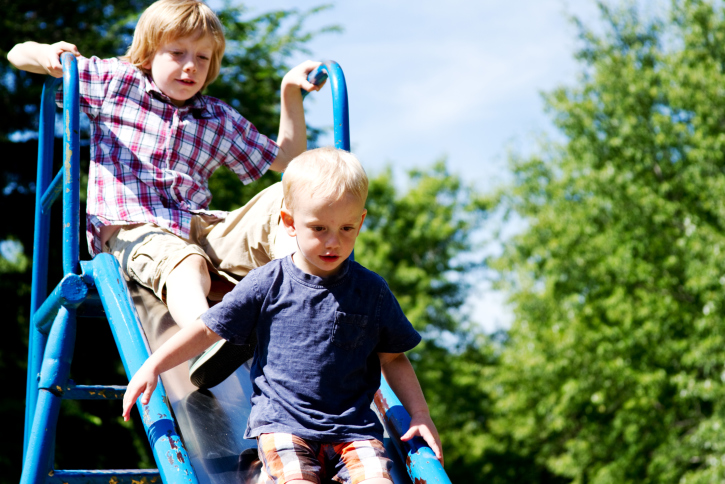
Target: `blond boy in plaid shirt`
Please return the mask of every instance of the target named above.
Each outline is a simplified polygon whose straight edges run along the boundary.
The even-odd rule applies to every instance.
[[[280,126],[276,143],[262,134],[233,108],[200,92],[217,77],[226,43],[219,18],[199,0],[161,0],[151,5],[142,15],[135,30],[133,42],[126,55],[119,59],[84,58],[73,43],[59,42],[51,45],[32,42],[19,43],[8,54],[8,59],[17,69],[62,77],[61,53],[70,52],[77,57],[80,82],[80,106],[90,119],[92,140],[87,203],[87,236],[91,255],[106,251],[116,256],[127,275],[165,301],[174,320],[183,328],[209,308],[208,299],[213,274],[235,283],[252,269],[285,255],[283,230],[278,231],[283,192],[278,184],[266,189],[242,208],[229,213],[207,210],[211,197],[207,181],[216,168],[227,165],[245,184],[260,178],[268,168],[282,173],[291,159],[306,150],[306,128],[300,88],[307,91],[318,90],[306,77],[319,63],[308,61],[289,71],[282,80]],[[251,355],[242,345],[217,344],[191,363],[191,381],[199,387],[211,387],[221,382]]]

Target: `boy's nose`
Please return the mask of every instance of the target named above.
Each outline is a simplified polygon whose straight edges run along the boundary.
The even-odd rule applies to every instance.
[[[327,237],[326,243],[326,247],[329,248],[334,248],[339,246],[340,244],[340,240],[339,236],[336,235],[338,234],[331,234],[331,235]]]
[[[194,60],[193,59],[188,59],[184,64],[183,70],[187,71],[196,71],[196,64]]]

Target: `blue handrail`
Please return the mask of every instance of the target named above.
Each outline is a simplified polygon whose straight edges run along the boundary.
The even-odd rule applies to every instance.
[[[44,85],[41,101],[38,156],[38,169],[36,181],[36,193],[33,258],[30,312],[31,318],[44,302],[47,296],[48,257],[49,247],[48,241],[50,228],[50,210],[43,211],[42,199],[51,183],[55,118],[55,91],[62,80],[48,77]],[[38,387],[37,377],[40,372],[44,350],[48,335],[31,327],[29,337],[29,356],[26,386],[26,406],[23,454],[25,458],[33,419],[35,412]]]
[[[80,161],[79,150],[80,146],[79,125],[79,89],[77,63],[72,55],[68,53],[63,55],[64,81],[63,122],[63,165],[64,175],[63,206],[63,266],[64,274],[80,274],[79,253],[80,171]]]
[[[349,111],[347,89],[344,75],[338,63],[334,61],[326,61],[308,75],[308,81],[316,85],[322,82],[328,77],[330,81],[333,103],[334,137],[335,147],[346,151],[350,151]]]

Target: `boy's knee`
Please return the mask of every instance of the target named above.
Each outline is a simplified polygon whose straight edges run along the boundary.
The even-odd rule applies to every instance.
[[[203,256],[196,254],[189,254],[172,269],[169,276],[171,278],[175,272],[182,273],[198,274],[209,276],[208,262]]]
[[[181,285],[185,286],[194,285],[199,285],[205,289],[205,295],[208,294],[211,282],[211,279],[207,259],[197,254],[190,254],[182,260],[170,271],[165,284],[168,291],[169,286]]]

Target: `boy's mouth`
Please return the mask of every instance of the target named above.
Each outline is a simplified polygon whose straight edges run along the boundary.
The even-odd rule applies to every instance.
[[[191,85],[195,84],[195,81],[190,79],[178,79],[178,81],[187,85]]]
[[[320,257],[323,261],[328,262],[334,262],[339,259],[339,256],[337,255],[321,255]]]

